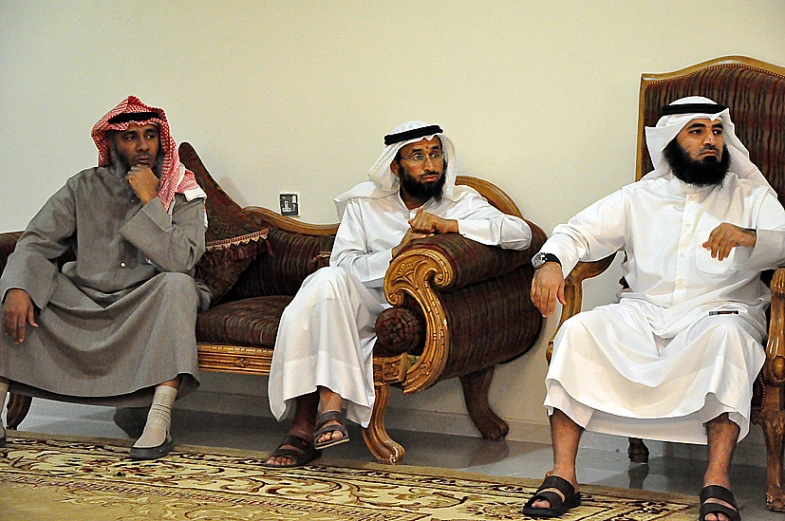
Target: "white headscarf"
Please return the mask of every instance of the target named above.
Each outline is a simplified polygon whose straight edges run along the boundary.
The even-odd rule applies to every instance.
[[[420,121],[410,121],[397,126],[385,139],[386,146],[379,157],[369,170],[368,174],[371,181],[360,183],[348,191],[337,196],[334,200],[338,213],[339,219],[342,219],[347,200],[358,197],[382,198],[400,190],[400,179],[392,171],[390,166],[400,149],[410,144],[435,137],[440,139],[447,164],[447,169],[445,173],[445,183],[442,196],[452,200],[457,196],[455,192],[455,180],[457,176],[457,169],[454,145],[438,125],[433,125]]]
[[[755,164],[749,160],[749,152],[740,141],[735,133],[735,126],[730,118],[729,109],[716,104],[713,100],[698,96],[691,96],[674,101],[668,106],[689,104],[714,105],[719,109],[716,113],[700,112],[681,114],[665,115],[660,118],[655,127],[645,127],[647,147],[654,167],[653,171],[645,175],[643,179],[652,179],[665,176],[670,172],[670,166],[664,156],[663,151],[668,145],[690,121],[697,119],[721,120],[723,124],[723,135],[725,144],[730,152],[731,160],[729,171],[741,178],[745,178],[769,186],[767,181]]]

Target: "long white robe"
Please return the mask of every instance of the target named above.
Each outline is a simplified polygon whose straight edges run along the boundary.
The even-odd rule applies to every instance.
[[[407,221],[415,216],[416,210],[408,210],[397,192],[383,197],[356,197],[347,201],[330,259],[331,266],[320,270],[308,277],[282,316],[276,340],[268,387],[269,402],[273,414],[280,420],[291,406],[294,398],[314,392],[318,386],[324,386],[339,394],[345,401],[348,418],[366,427],[369,423],[374,400],[372,353],[376,338],[374,330],[376,318],[388,305],[383,293],[384,277],[392,257],[391,249],[398,245],[409,227]],[[531,230],[524,220],[500,213],[472,188],[456,187],[453,199],[429,200],[423,206],[423,211],[458,221],[459,233],[468,238],[484,244],[519,250],[527,248],[531,240]]]
[[[785,260],[785,212],[772,189],[729,173],[721,187],[695,188],[670,175],[634,183],[586,208],[565,225],[559,225],[541,250],[559,256],[565,275],[580,261],[597,260],[619,250],[624,251],[623,275],[630,288],[619,293],[620,302],[580,313],[564,323],[554,342],[554,353],[546,380],[547,393],[545,405],[549,413],[558,408],[587,430],[619,435],[695,443],[706,443],[705,422],[725,412],[741,427],[740,440],[748,433],[752,384],[766,358],[761,344],[766,334],[765,310],[771,298],[768,288],[758,279],[761,270],[774,268]],[[729,258],[718,262],[701,246],[722,221],[757,230],[757,245],[753,248],[734,247]],[[731,314],[709,314],[720,310]]]

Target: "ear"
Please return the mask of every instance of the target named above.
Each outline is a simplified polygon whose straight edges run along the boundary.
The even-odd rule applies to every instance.
[[[390,165],[390,168],[392,172],[396,177],[400,177],[399,170],[400,165],[397,161],[393,160]]]

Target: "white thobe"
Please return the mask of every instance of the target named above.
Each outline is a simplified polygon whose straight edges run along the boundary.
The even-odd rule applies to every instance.
[[[417,210],[408,210],[397,192],[383,197],[355,197],[348,201],[335,240],[328,268],[322,268],[307,278],[289,306],[285,309],[279,326],[269,378],[268,393],[271,410],[278,420],[284,416],[296,397],[315,392],[318,386],[328,387],[344,399],[348,418],[367,428],[374,401],[372,353],[376,338],[374,330],[376,318],[389,305],[384,297],[383,280],[392,258],[392,249],[399,244]],[[465,237],[487,245],[496,245],[506,249],[526,250],[531,240],[531,229],[522,219],[504,214],[489,204],[481,195],[471,188],[458,186],[452,199],[430,200],[423,205],[423,211],[458,222],[459,233]]]
[[[554,341],[554,352],[546,380],[547,395],[544,403],[550,414],[556,407],[589,431],[651,439],[706,443],[705,422],[725,412],[741,427],[740,440],[748,433],[752,385],[766,358],[761,344],[766,334],[765,310],[770,300],[769,290],[759,279],[760,271],[777,267],[785,258],[785,212],[771,188],[728,174],[721,187],[693,188],[669,174],[665,177],[631,184],[580,212],[568,224],[558,226],[541,251],[558,255],[566,277],[578,261],[595,261],[620,250],[627,256],[621,267],[629,288],[619,293],[619,302],[580,313],[564,323]],[[735,247],[727,259],[718,262],[702,245],[722,221],[758,231],[755,248]]]

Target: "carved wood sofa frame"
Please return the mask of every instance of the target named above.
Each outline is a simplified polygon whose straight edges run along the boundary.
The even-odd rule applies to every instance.
[[[655,126],[661,107],[682,96],[697,95],[708,97],[721,104],[728,105],[740,139],[750,151],[751,159],[762,171],[779,195],[780,203],[785,199],[785,69],[746,57],[728,56],[705,62],[670,73],[641,75],[636,181],[653,169],[646,147],[644,126]],[[776,269],[770,284],[772,297],[765,365],[756,385],[751,421],[761,426],[764,432],[767,457],[767,481],[766,502],[770,510],[785,511],[785,495],[782,484],[783,472],[783,434],[785,422],[783,393],[785,378],[785,268]],[[563,308],[559,324],[549,343],[546,357],[550,361],[554,339],[563,322],[581,311],[584,280],[598,276],[612,264],[615,254],[598,261],[579,263],[567,277],[565,292],[566,304]],[[648,450],[642,440],[630,437],[629,457],[633,461],[645,463],[648,459]]]

